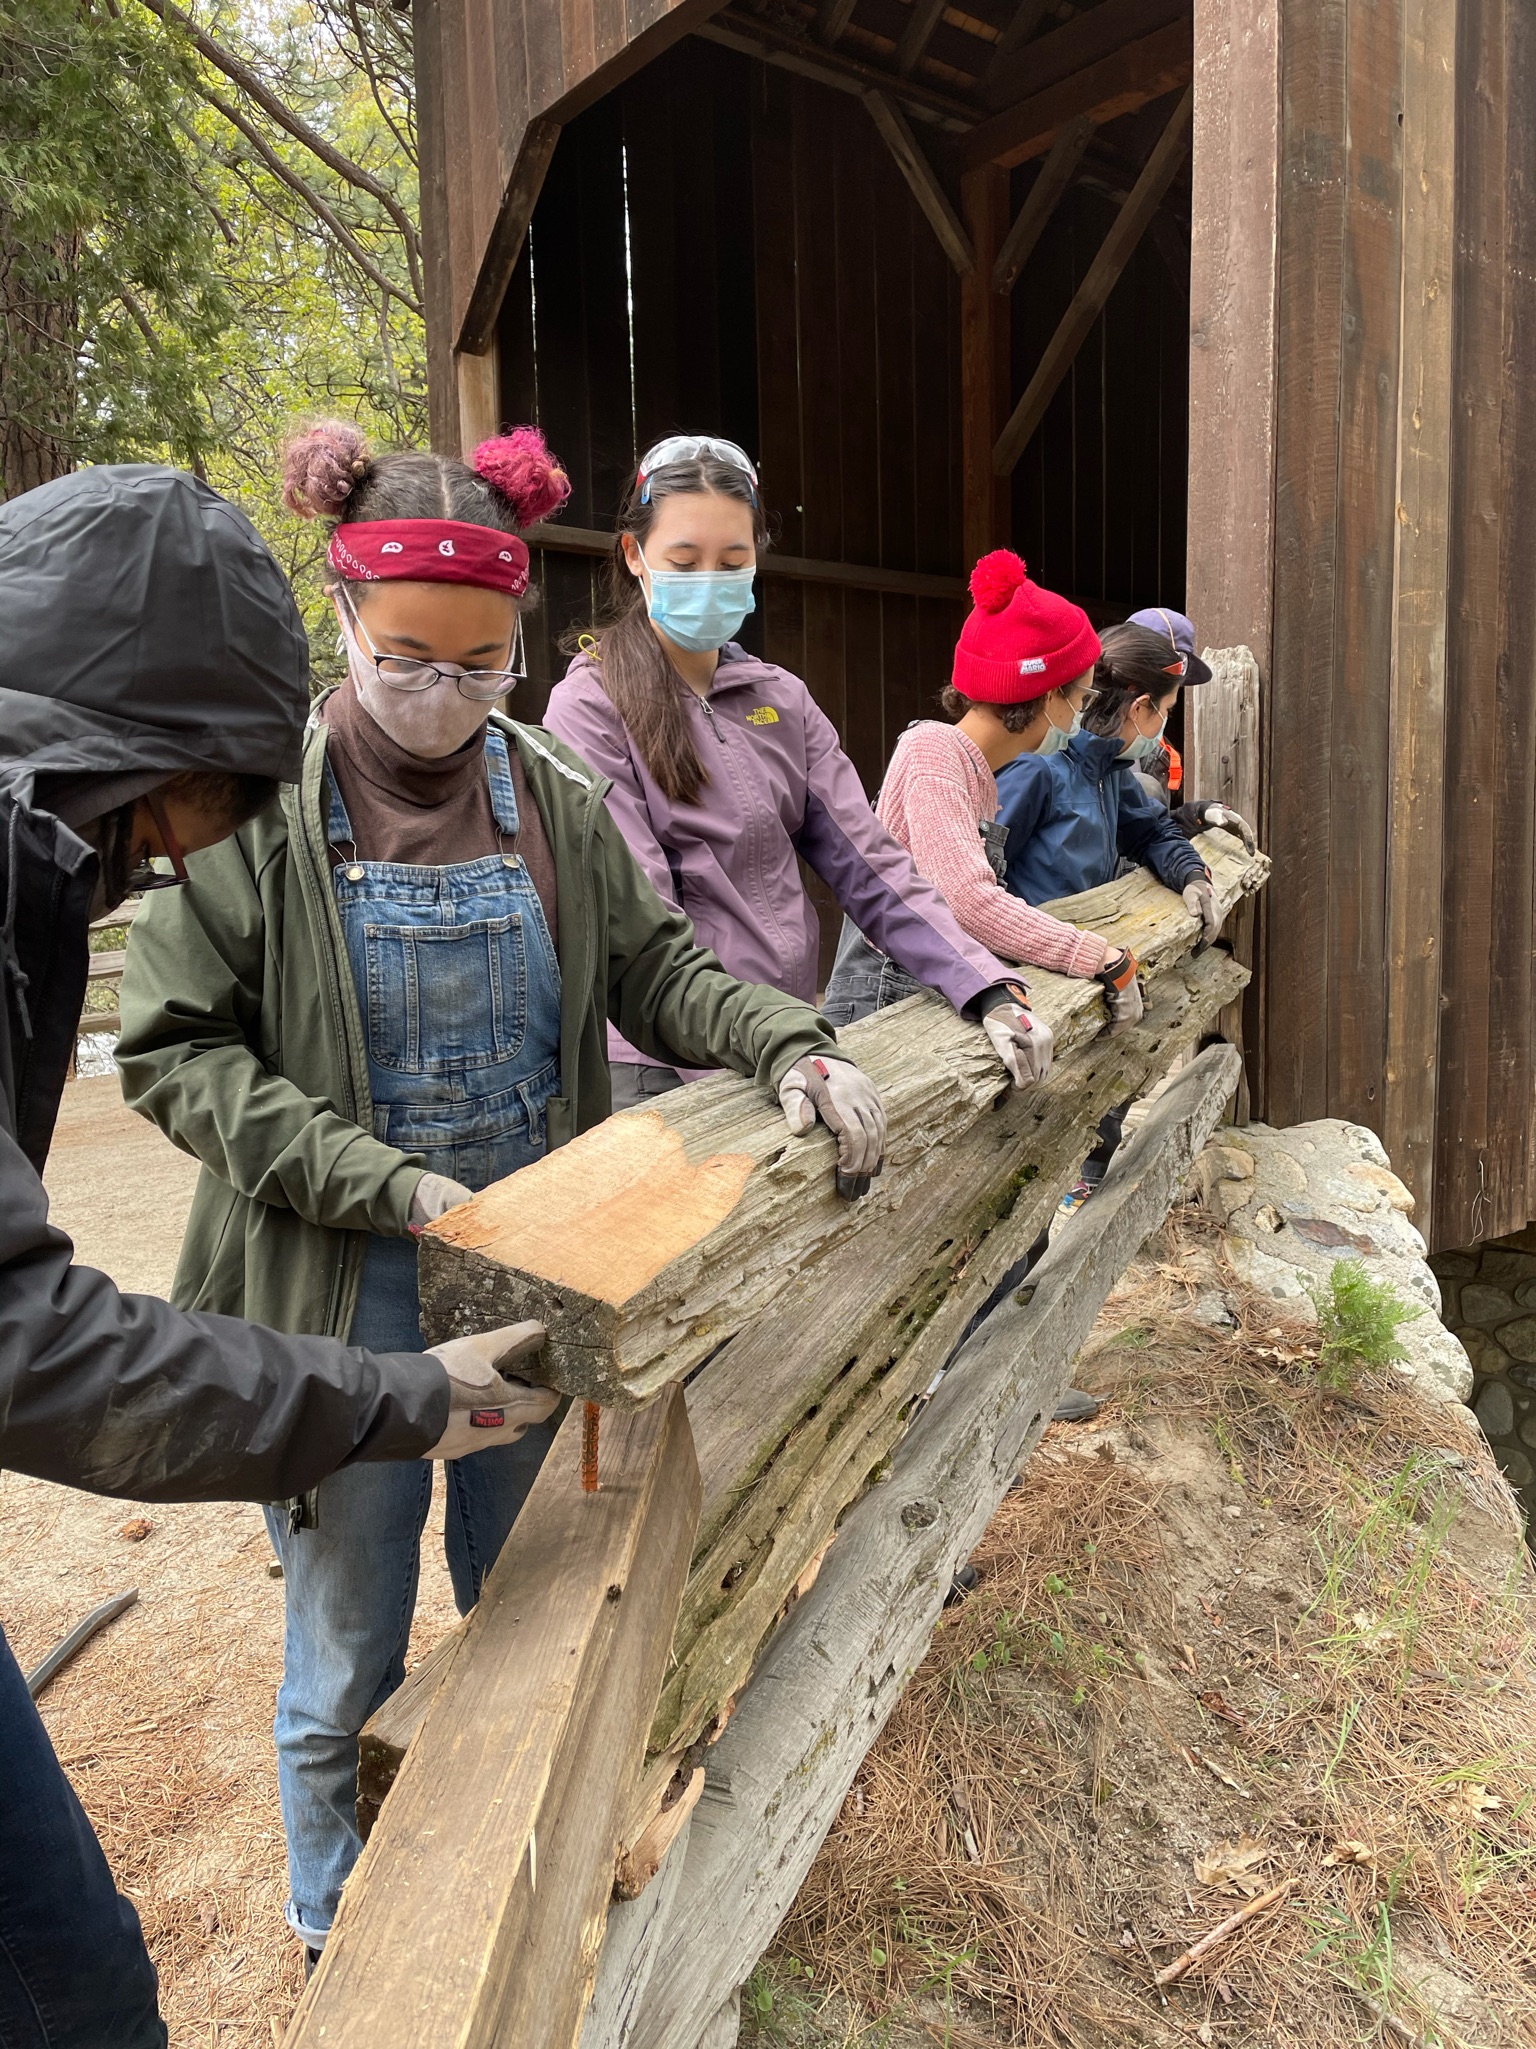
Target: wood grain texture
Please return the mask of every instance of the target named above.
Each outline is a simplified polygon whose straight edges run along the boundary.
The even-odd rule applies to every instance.
[[[944,12],[948,0],[911,0],[909,19],[898,42],[896,52],[896,70],[904,77],[912,72],[923,55]]]
[[[581,1492],[576,1452],[580,1414],[569,1417],[485,1586],[464,1638],[347,1889],[323,1958],[285,2039],[290,2049],[440,2045],[482,2049],[513,2039],[525,2048],[575,2042],[595,1971],[620,1829],[628,1811],[698,1516],[698,1477],[680,1390],[649,1410],[611,1419],[604,1431],[604,1488],[594,1495]]]
[[[987,161],[1012,166],[1046,153],[1064,128],[1084,116],[1100,127],[1188,84],[1192,74],[1192,37],[1188,18],[1177,20],[1043,91],[1035,93],[971,129],[955,143],[952,153],[958,169],[969,169]]]
[[[1056,208],[1073,181],[1094,132],[1093,123],[1085,116],[1062,129],[1046,156],[1024,202],[996,254],[991,273],[991,289],[1004,295],[1012,291]]]
[[[1383,1138],[1396,1171],[1416,1196],[1416,1227],[1432,1239],[1441,980],[1445,763],[1445,674],[1452,385],[1456,98],[1454,11],[1431,0],[1405,0],[1404,35],[1401,398],[1398,415],[1395,611],[1392,680],[1387,922],[1386,1098]]]
[[[1002,56],[985,75],[981,96],[988,109],[1006,108],[1024,97],[1044,94],[1168,25],[1188,20],[1191,0],[1100,0],[1098,4],[1081,10],[1063,25]]]
[[[976,267],[976,252],[968,233],[904,114],[887,92],[872,89],[864,95],[865,104],[887,147],[955,270],[962,278]]]
[[[1180,1074],[1117,1156],[1096,1199],[1044,1258],[1017,1300],[1007,1299],[967,1343],[880,1484],[850,1513],[815,1585],[774,1640],[707,1765],[706,1790],[690,1826],[685,1862],[646,1988],[625,2032],[628,2049],[694,2049],[760,1957],[801,1882],[857,1770],[931,1639],[953,1571],[967,1557],[1070,1379],[1072,1362],[1110,1288],[1176,1198],[1195,1154],[1217,1122],[1237,1075],[1238,1057],[1225,1047],[1210,1049]]]
[[[431,1341],[532,1316],[550,1331],[537,1371],[561,1391],[609,1403],[643,1400],[690,1371],[775,1297],[787,1277],[841,1242],[879,1229],[940,1149],[970,1128],[1004,1091],[986,1036],[927,993],[851,1027],[841,1042],[881,1089],[889,1115],[885,1173],[860,1203],[844,1203],[835,1195],[832,1135],[822,1129],[792,1140],[766,1093],[734,1076],[703,1080],[577,1139],[431,1225],[420,1240],[423,1326]],[[1196,925],[1179,899],[1143,871],[1073,901],[1073,916],[1132,949],[1152,981],[1190,949]],[[1033,1007],[1052,1025],[1059,1060],[1088,1043],[1103,1026],[1103,999],[1097,985],[1040,972],[1031,977]],[[1268,873],[1263,856],[1249,860],[1226,834],[1202,840],[1221,904],[1228,910]],[[619,1285],[572,1262],[590,1227],[591,1243],[611,1247]],[[668,1256],[648,1264],[642,1247],[652,1234]],[[514,1256],[502,1260],[496,1246],[503,1230]],[[559,1219],[553,1234],[525,1219]]]
[[[1009,173],[990,164],[963,175],[962,202],[975,259],[961,286],[961,369],[964,553],[967,565],[1011,540],[1008,485],[993,470],[990,453],[1008,413],[1010,357],[1010,308],[992,289],[991,278],[1008,222]]]
[[[1135,250],[1188,152],[1193,106],[1193,90],[1186,90],[1092,262],[1027,386],[994,446],[993,465],[999,475],[1010,474]]]

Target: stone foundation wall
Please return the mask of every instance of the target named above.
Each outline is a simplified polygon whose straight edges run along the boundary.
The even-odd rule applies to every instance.
[[[1529,1521],[1536,1520],[1536,1228],[1535,1224],[1518,1233],[1466,1251],[1436,1253],[1429,1261],[1442,1291],[1444,1320],[1466,1348],[1475,1374],[1473,1409]]]

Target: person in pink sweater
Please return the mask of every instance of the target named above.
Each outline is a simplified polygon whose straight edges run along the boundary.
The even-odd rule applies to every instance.
[[[1003,959],[1103,982],[1113,1024],[1129,1024],[1143,1011],[1134,956],[1008,892],[1003,881],[1003,829],[997,825],[997,771],[1024,752],[1058,752],[1077,731],[1100,649],[1098,637],[1082,609],[1030,581],[1022,558],[1001,549],[980,559],[969,582],[974,605],[957,645],[952,678],[940,701],[951,723],[923,720],[908,727],[896,747],[875,808],[880,820],[944,897],[962,930]],[[845,1025],[914,991],[912,979],[847,919],[823,1008],[833,1025]]]

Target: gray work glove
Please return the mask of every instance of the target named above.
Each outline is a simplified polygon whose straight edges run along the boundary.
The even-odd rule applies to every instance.
[[[1186,909],[1201,921],[1202,928],[1199,946],[1209,945],[1220,934],[1223,918],[1215,900],[1211,881],[1208,876],[1193,880],[1182,888],[1181,896]]]
[[[450,1382],[450,1411],[444,1435],[421,1456],[433,1459],[454,1459],[516,1441],[527,1428],[548,1418],[561,1398],[555,1390],[504,1377],[503,1369],[537,1353],[546,1341],[546,1327],[536,1322],[523,1322],[478,1335],[444,1341],[426,1354],[442,1363]]]
[[[1095,977],[1104,988],[1111,1033],[1120,1032],[1141,1020],[1145,1007],[1139,979],[1139,964],[1128,948],[1110,955]]]
[[[778,1084],[778,1096],[791,1132],[799,1136],[811,1130],[818,1118],[837,1136],[837,1193],[850,1200],[866,1194],[872,1178],[881,1172],[886,1136],[886,1113],[876,1086],[855,1064],[842,1058],[807,1055],[792,1065]]]
[[[1044,1081],[1050,1072],[1053,1050],[1053,1033],[1044,1020],[1034,1016],[1028,1007],[1022,988],[988,1009],[982,1019],[983,1027],[994,1050],[1009,1074],[1015,1087],[1021,1088]]]
[[[451,1209],[472,1199],[472,1190],[448,1177],[428,1172],[423,1174],[412,1195],[408,1215],[408,1223],[411,1228],[418,1230],[441,1216]]]
[[[1204,813],[1204,827],[1226,830],[1239,836],[1247,853],[1251,855],[1257,851],[1257,839],[1253,828],[1241,814],[1220,802],[1209,802],[1202,805]]]

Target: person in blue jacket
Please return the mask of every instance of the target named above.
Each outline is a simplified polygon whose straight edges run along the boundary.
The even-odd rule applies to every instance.
[[[1036,905],[1092,889],[1114,879],[1123,858],[1148,867],[1201,919],[1206,943],[1218,936],[1221,920],[1208,871],[1197,849],[1135,776],[1136,765],[1154,755],[1182,686],[1209,678],[1206,666],[1145,625],[1127,624],[1107,628],[1079,724],[1064,748],[1052,754],[1024,753],[998,773],[999,821],[1006,831],[1005,878],[1009,891]]]

